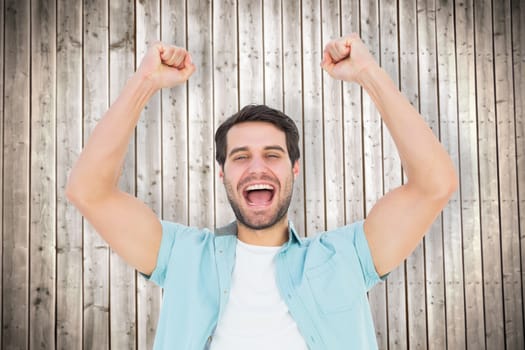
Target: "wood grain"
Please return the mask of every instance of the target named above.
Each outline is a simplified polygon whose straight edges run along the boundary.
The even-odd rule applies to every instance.
[[[319,165],[324,163],[322,130],[323,130],[322,100],[322,73],[313,62],[317,62],[322,55],[321,25],[319,16],[320,10],[319,2],[311,0],[304,0],[302,4],[302,53],[303,61],[309,65],[303,64],[303,105],[304,155],[303,159],[304,165],[304,173],[306,225],[306,235],[312,235],[325,230],[326,225],[325,200],[325,181],[323,168]]]
[[[84,145],[95,126],[109,107],[108,74],[108,8],[106,0],[98,0],[96,1],[84,1],[83,7],[84,13],[83,25],[84,35],[83,60],[84,64],[83,81],[84,97]],[[84,221],[84,234],[83,251],[84,267],[83,274],[84,280],[83,317],[83,342],[84,348],[97,349],[106,347],[109,341],[109,247],[88,222]]]
[[[213,99],[214,133],[220,123],[239,110],[239,72],[238,53],[237,12],[236,2],[233,0],[228,1],[213,2]],[[220,169],[217,163],[213,162],[214,166],[215,204],[215,227],[221,227],[236,219],[230,207],[223,184],[218,175]],[[215,146],[213,150],[215,153]]]
[[[525,75],[525,36],[521,34],[525,31],[525,5],[522,1],[512,0],[511,5],[512,37],[513,79],[514,87],[515,117],[516,156],[518,191],[519,236],[521,249],[521,274],[522,284],[525,280],[525,176],[525,82],[523,78]],[[525,302],[525,289],[522,288],[521,300],[522,306]],[[522,330],[522,334],[525,334],[525,324]],[[522,309],[525,314],[525,307]]]
[[[3,163],[3,231],[3,277],[2,294],[3,312],[2,349],[28,349],[29,330],[28,324],[29,306],[29,235],[30,219],[29,215],[30,157],[30,80],[30,1],[17,1],[5,0],[4,63],[4,78]]]
[[[110,317],[110,348],[117,349],[136,349],[136,282],[135,270],[124,262],[115,252],[110,251],[110,287],[109,303],[111,308]],[[109,95],[110,104],[115,101],[126,82],[134,71],[135,65],[134,39],[135,29],[134,23],[135,19],[134,6],[133,2],[124,0],[116,1],[112,0],[109,4]],[[124,191],[133,195],[135,194],[135,138],[130,142],[119,182],[119,188]]]
[[[299,162],[301,171],[295,181],[294,188],[294,193],[289,210],[289,216],[298,232],[302,236],[306,235],[305,216],[305,172],[304,161],[305,157],[304,144],[303,101],[302,59],[301,14],[301,4],[293,1],[281,1],[282,13],[281,17],[282,25],[282,49],[283,111],[294,120],[298,128],[300,136],[299,144],[301,155]]]
[[[82,24],[83,20],[82,1],[60,0],[57,4],[57,66],[56,70],[57,78],[56,106],[57,170],[57,193],[56,282],[57,313],[56,318],[56,349],[77,349],[82,347],[83,341],[83,222],[80,214],[67,200],[64,193],[69,173],[82,148],[83,132],[83,94],[83,80],[82,49],[83,41]]]
[[[332,229],[342,226],[345,222],[344,199],[344,184],[343,169],[344,165],[342,107],[342,82],[331,78],[327,73],[323,73],[322,98],[323,112],[322,110],[324,128],[323,129],[324,168],[325,186],[325,197],[326,229]],[[322,16],[321,26],[322,38],[322,50],[328,42],[341,36],[341,17],[339,0],[321,1],[322,6],[321,10]],[[318,55],[313,62],[311,62],[312,67],[318,67],[319,57]]]
[[[499,212],[497,154],[497,143],[494,80],[494,65],[493,48],[492,5],[490,1],[474,1],[476,72],[476,77],[478,145],[481,220],[483,275],[485,314],[492,315],[485,318],[485,336],[487,349],[504,348],[505,344],[504,323],[504,314],[501,255],[501,235],[499,231],[500,223]]]
[[[158,215],[162,214],[161,141],[161,96],[158,92],[150,99],[141,116],[136,131],[136,175],[137,197],[141,200]],[[160,311],[161,299],[162,292],[160,288],[141,277],[137,279],[137,349],[149,349],[153,348],[156,326]],[[147,1],[139,1],[135,3],[136,15],[136,64],[140,63],[147,50],[152,44],[160,39],[160,0],[149,0]]]
[[[188,91],[192,92],[188,95],[189,135],[188,143],[189,179],[189,225],[203,227],[213,227],[215,219],[214,206],[215,201],[213,171],[214,164],[213,141],[214,130],[213,119],[213,86],[212,81],[213,69],[212,26],[212,5],[210,1],[201,0],[187,3],[188,23],[188,28],[197,28],[188,33],[188,48],[192,55],[193,62],[198,68],[188,83]]]
[[[493,25],[495,97],[495,109],[497,141],[497,165],[499,185],[500,227],[501,243],[505,330],[505,346],[510,349],[525,348],[523,328],[524,324],[523,315],[523,302],[521,298],[521,292],[522,280],[520,270],[520,249],[517,186],[515,121],[514,114],[514,90],[512,78],[512,50],[511,5],[509,0],[493,2]]]
[[[439,0],[436,6],[436,31],[440,34],[436,36],[437,52],[438,76],[440,138],[442,143],[451,157],[456,169],[459,169],[457,92],[456,69],[455,63],[456,59],[454,21],[454,11],[453,4],[447,1]],[[464,279],[463,272],[460,193],[456,191],[442,213],[445,283],[446,327],[446,335],[447,347],[457,349],[466,348],[465,323],[465,307],[464,302],[465,298],[463,284]]]
[[[31,195],[30,218],[30,284],[29,299],[30,303],[29,326],[30,332],[29,345],[30,349],[53,349],[55,345],[55,272],[56,188],[56,104],[56,14],[55,1],[50,0],[32,1],[31,8],[31,151],[30,191]]]
[[[473,1],[465,1],[462,5],[456,4],[456,19],[455,23],[456,31],[457,97],[458,101],[458,118],[459,122],[458,131],[460,151],[460,184],[463,244],[463,259],[465,298],[466,343],[473,348],[480,349],[485,349],[484,330],[484,318],[482,260],[482,254],[480,224],[480,193],[478,173],[479,169],[477,153],[476,90],[475,82],[476,76],[475,68],[473,6]]]

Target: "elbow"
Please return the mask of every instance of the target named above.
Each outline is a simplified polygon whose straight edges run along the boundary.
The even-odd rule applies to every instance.
[[[412,185],[419,190],[416,190],[430,200],[447,203],[450,199],[459,188],[459,181],[458,176],[454,168],[450,167],[448,170],[442,172],[438,172],[428,175],[415,183]]]
[[[433,192],[433,197],[439,200],[442,200],[446,202],[456,193],[459,187],[459,181],[457,173],[453,167],[449,171],[441,175],[437,180],[436,188]]]
[[[68,201],[72,204],[78,207],[82,197],[81,191],[79,190],[78,186],[76,186],[70,181],[72,180],[68,180],[65,190],[65,195]]]

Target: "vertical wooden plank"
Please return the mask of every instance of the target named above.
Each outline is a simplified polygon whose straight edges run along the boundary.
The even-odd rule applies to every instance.
[[[84,31],[84,80],[84,142],[86,142],[93,129],[108,108],[108,6],[106,0],[86,1],[84,3],[84,21],[83,25]],[[84,348],[91,349],[103,349],[109,347],[109,248],[107,244],[97,233],[92,226],[85,221],[84,232],[84,305],[83,340]]]
[[[364,209],[365,205],[364,201],[363,146],[362,131],[361,102],[362,98],[361,89],[358,84],[353,84],[343,83],[343,122],[344,152],[345,196],[346,222],[351,223],[363,219],[365,213]],[[360,24],[359,1],[347,0],[341,0],[342,36],[360,32]]]
[[[438,103],[437,95],[436,40],[435,27],[436,23],[435,0],[418,0],[418,35],[420,83],[420,112],[436,136],[439,137]],[[437,218],[430,229],[425,238],[426,287],[427,299],[428,345],[429,349],[442,349],[446,347],[446,329],[445,306],[443,261],[443,243],[441,218]]]
[[[460,156],[460,172],[461,204],[463,243],[464,283],[465,297],[466,339],[469,348],[478,349],[485,349],[485,337],[482,275],[480,215],[478,163],[475,78],[476,70],[474,52],[474,44],[473,1],[468,0],[463,2],[455,4],[456,21],[455,21],[457,57],[456,61],[457,67],[462,67],[457,72],[457,86]]]
[[[342,82],[331,78],[327,73],[323,73],[322,98],[323,103],[324,129],[324,144],[325,150],[324,155],[325,191],[326,229],[332,229],[344,225],[345,220],[344,197],[344,185],[343,168],[344,164],[343,141],[342,104],[342,94],[341,90]],[[322,16],[322,45],[320,49],[321,51],[330,40],[341,37],[341,22],[340,5],[338,0],[325,0],[321,2],[322,6],[321,10]],[[317,67],[320,60],[319,56],[310,64],[314,67]]]
[[[64,193],[69,173],[81,150],[83,129],[82,124],[82,41],[82,1],[60,0],[57,4],[57,99],[56,103],[57,113],[57,174],[57,254],[56,258],[57,300],[56,343],[57,349],[78,349],[82,347],[83,274],[82,265],[82,245],[83,235],[81,214],[67,201]]]
[[[525,348],[523,329],[523,303],[521,292],[522,287],[519,243],[520,245],[519,232],[516,173],[516,150],[512,69],[512,50],[511,15],[510,0],[493,2],[493,36],[494,48],[495,86],[497,149],[499,188],[500,225],[502,261],[504,318],[505,330],[505,344],[507,349],[521,349]]]
[[[263,49],[262,18],[262,0],[240,0],[238,3],[238,13],[239,65],[239,99],[241,107],[248,104],[255,103],[263,103],[264,99],[264,74],[263,57],[264,53]]]
[[[217,1],[213,2],[213,27],[212,31],[213,41],[213,104],[214,125],[213,134],[220,123],[239,110],[239,103],[238,99],[239,93],[238,79],[237,34],[237,6],[235,0]],[[234,220],[235,218],[229,204],[222,182],[218,176],[219,168],[215,161],[214,163],[215,199],[215,223],[216,227],[221,227]]]
[[[7,0],[5,5],[5,30],[3,34],[5,42],[4,81],[4,114],[9,117],[4,118],[3,173],[4,178],[3,195],[3,283],[2,287],[3,305],[3,330],[2,349],[28,349],[28,298],[29,258],[28,254],[29,242],[29,179],[30,79],[30,1]]]
[[[407,259],[406,264],[407,296],[407,316],[408,342],[411,349],[427,349],[427,333],[426,310],[425,277],[424,244],[420,243],[415,250]],[[401,90],[413,106],[419,109],[419,88],[417,38],[417,2],[414,0],[401,2],[399,9],[399,39],[400,61],[400,80]]]
[[[157,93],[152,97],[141,115],[136,132],[137,151],[136,156],[136,171],[137,197],[152,209],[159,217],[162,212],[161,141],[161,94]],[[160,310],[161,288],[140,277],[137,281],[138,288],[137,303],[137,349],[152,349],[158,317]],[[138,65],[151,45],[160,39],[160,5],[159,0],[136,1],[136,64]]]
[[[504,323],[501,267],[501,250],[498,196],[497,145],[495,118],[494,70],[492,24],[492,8],[491,1],[474,1],[476,68],[478,125],[478,146],[480,191],[483,273],[485,315],[491,315],[485,318],[485,325],[486,345],[487,349],[501,349],[505,347],[504,336]]]
[[[282,33],[283,97],[283,111],[294,120],[298,128],[300,135],[299,145],[301,152],[301,157],[300,161],[301,171],[295,181],[294,188],[294,193],[289,210],[289,216],[292,221],[299,234],[305,235],[306,231],[305,223],[304,184],[305,180],[304,159],[304,145],[305,143],[303,129],[303,97],[301,27],[301,6],[300,2],[294,1],[281,1],[282,21]]]
[[[188,168],[187,149],[188,145],[187,122],[187,85],[176,87],[172,89],[165,89],[161,90],[162,98],[162,182],[163,186],[162,201],[162,218],[187,225],[188,221]],[[186,48],[186,6],[184,0],[176,1],[161,1],[161,34],[162,42]]]
[[[518,194],[519,231],[521,251],[521,271],[522,285],[525,281],[525,117],[525,82],[523,78],[525,75],[525,35],[521,34],[525,32],[525,5],[522,1],[516,0],[512,0],[511,4],[512,28],[513,68],[513,76],[515,100],[515,128],[516,142]],[[525,319],[525,288],[522,288],[522,309]],[[525,324],[522,330],[522,334],[525,334]]]
[[[110,339],[110,348],[117,349],[136,349],[136,326],[135,273],[134,269],[123,261],[115,252],[110,251],[110,283],[109,287],[110,323],[111,334]],[[134,47],[135,42],[134,11],[134,3],[129,0],[124,1],[110,1],[109,9],[109,99],[111,104],[117,98],[122,88],[134,71],[135,62]],[[134,195],[135,191],[135,140],[130,141],[119,183],[120,189]]]
[[[465,320],[463,274],[462,244],[460,194],[457,190],[443,211],[443,233],[445,282],[446,318],[446,335],[447,347],[451,349],[466,349]],[[450,155],[457,169],[459,169],[457,106],[456,56],[455,48],[454,13],[453,3],[447,0],[439,0],[436,6],[436,24],[437,38],[438,82],[440,120],[440,135],[442,143]]]
[[[322,103],[322,73],[318,65],[312,62],[318,62],[322,54],[322,50],[320,14],[320,2],[313,0],[302,0],[302,24],[303,62],[309,62],[303,66],[303,109],[304,149],[304,167],[306,222],[306,235],[312,235],[325,230],[325,190],[324,171],[321,165],[324,161],[323,153],[324,147],[321,130],[323,130]]]
[[[262,34],[263,40],[263,59],[264,65],[263,69],[264,75],[264,103],[274,108],[281,110],[283,109],[283,83],[282,54],[282,27],[281,0],[265,0],[263,6],[263,17],[262,21],[264,30]]]
[[[53,349],[55,345],[55,248],[56,172],[56,134],[55,116],[56,84],[56,13],[55,0],[32,1],[31,8],[31,160],[30,253],[30,314],[29,325],[30,333],[29,346],[33,349]]]
[[[388,318],[388,339],[389,349],[406,349],[408,346],[407,340],[405,278],[405,264],[403,263],[391,272],[387,280],[387,296],[388,304],[387,308]],[[380,20],[381,64],[384,69],[399,87],[399,56],[398,47],[399,43],[398,32],[398,25],[397,21],[398,15],[397,2],[392,0],[380,0]],[[386,126],[383,123],[383,168],[384,194],[400,186],[402,182],[401,162],[399,156],[396,146]]]
[[[382,197],[383,193],[382,136],[382,122],[378,112],[371,98],[365,93],[362,100],[364,161],[365,197],[365,210],[367,215],[378,199]],[[363,1],[361,4],[361,37],[363,41],[377,61],[380,62],[379,23],[379,6],[378,1]],[[376,335],[379,349],[384,349],[388,348],[386,292],[386,283],[379,283],[369,294],[371,308],[376,330]]]
[[[191,38],[187,32],[188,49],[192,54],[193,62],[198,68],[188,83],[190,93],[188,97],[189,125],[189,171],[190,182],[189,187],[190,198],[189,217],[189,224],[193,226],[200,226],[213,227],[214,219],[213,167],[214,162],[213,149],[213,95],[212,88],[213,60],[211,10],[212,3],[208,0],[199,0],[188,4],[188,28],[199,28],[198,32],[193,32]]]
[[[0,165],[3,169],[3,150],[4,140],[3,136],[4,118],[4,52],[4,35],[0,35],[0,80],[3,84],[0,84],[0,147],[2,147],[2,151],[0,153]],[[0,27],[3,33],[5,32],[4,21],[4,0],[0,0]],[[2,285],[3,277],[3,250],[0,248],[0,285]],[[0,231],[0,242],[3,242],[3,219],[3,215],[0,215],[0,227],[2,227]],[[0,345],[2,344],[3,334],[3,317],[0,317]],[[0,288],[0,315],[3,311],[3,288]],[[3,193],[0,197],[0,212],[3,212]],[[3,170],[0,173],[0,183],[3,184]],[[2,186],[2,194],[3,192],[3,185]]]

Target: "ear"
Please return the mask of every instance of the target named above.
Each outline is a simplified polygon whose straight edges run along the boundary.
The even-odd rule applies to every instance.
[[[294,175],[294,179],[296,179],[300,172],[300,167],[299,160],[296,160],[293,166],[292,170]]]
[[[224,175],[223,166],[219,165],[219,177],[221,180],[222,183],[224,180]]]

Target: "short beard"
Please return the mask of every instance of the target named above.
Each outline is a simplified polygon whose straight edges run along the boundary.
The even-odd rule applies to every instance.
[[[238,204],[235,202],[230,194],[233,189],[230,184],[225,181],[225,187],[228,200],[230,204],[238,222],[244,226],[252,230],[262,230],[267,229],[272,227],[281,221],[286,215],[288,211],[291,201],[293,193],[293,181],[291,181],[289,194],[284,199],[275,216],[268,221],[268,222],[257,225],[257,224],[250,222],[245,218]]]

